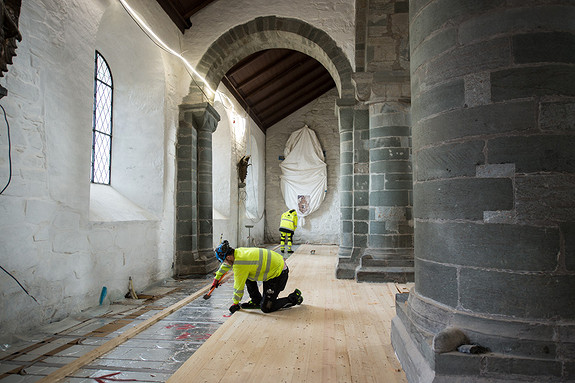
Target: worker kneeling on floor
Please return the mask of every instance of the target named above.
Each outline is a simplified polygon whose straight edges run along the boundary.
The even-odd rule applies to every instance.
[[[300,290],[296,289],[286,297],[278,298],[279,293],[284,290],[288,280],[289,270],[284,258],[279,254],[271,250],[260,248],[232,248],[226,239],[215,249],[217,259],[222,263],[216,274],[212,286],[218,286],[222,277],[229,269],[233,267],[234,279],[234,289],[233,304],[229,309],[232,314],[241,309],[253,309],[260,308],[263,312],[268,313],[301,304],[303,300]],[[244,293],[244,287],[247,287],[250,298],[249,302],[240,304]],[[260,292],[258,286],[258,281],[263,281],[263,297]]]

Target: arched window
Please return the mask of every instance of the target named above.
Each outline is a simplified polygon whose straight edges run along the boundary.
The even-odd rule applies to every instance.
[[[96,50],[95,59],[94,103],[92,156],[91,181],[93,183],[110,185],[111,175],[112,123],[113,82],[111,72],[107,63],[103,56]]]

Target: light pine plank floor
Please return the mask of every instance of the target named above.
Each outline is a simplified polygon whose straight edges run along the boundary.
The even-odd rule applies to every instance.
[[[391,346],[390,339],[390,322],[395,314],[395,294],[399,291],[406,291],[413,284],[401,285],[390,283],[358,283],[353,280],[339,280],[334,277],[337,260],[337,246],[302,245],[287,261],[291,273],[286,289],[280,296],[286,295],[298,287],[304,297],[303,305],[265,315],[259,310],[241,310],[230,317],[176,372],[168,381],[169,383],[188,382],[289,382],[293,383],[314,382],[381,382],[390,383],[407,381]],[[249,299],[246,292],[244,300]]]

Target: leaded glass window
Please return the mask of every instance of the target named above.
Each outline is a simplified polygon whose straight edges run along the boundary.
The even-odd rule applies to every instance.
[[[99,184],[110,184],[111,174],[112,132],[112,117],[113,83],[110,69],[105,59],[100,53],[96,51],[95,62],[94,103],[93,130],[91,182]]]

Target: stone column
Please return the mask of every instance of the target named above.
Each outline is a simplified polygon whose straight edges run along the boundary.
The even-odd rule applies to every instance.
[[[410,382],[471,381],[575,381],[575,159],[573,125],[575,106],[575,5],[561,1],[531,1],[527,2],[483,1],[463,2],[434,0],[423,2],[412,0],[410,4],[410,26],[414,173],[415,286],[408,296],[398,295],[397,315],[392,322],[392,343]],[[448,326],[458,328],[473,342],[493,351],[487,354],[434,353],[431,340]]]
[[[213,252],[212,241],[212,134],[215,130],[220,117],[214,108],[209,103],[202,103],[191,105],[180,105],[180,125],[178,133],[177,154],[178,176],[176,203],[176,265],[175,275],[179,276],[198,275],[204,275],[214,270],[218,264]]]
[[[352,256],[358,251],[354,251],[354,203],[353,198],[354,194],[353,190],[354,180],[354,134],[353,136],[354,112],[353,105],[355,104],[355,100],[338,100],[336,107],[339,121],[340,143],[340,179],[339,186],[340,208],[341,215],[340,222],[340,243],[338,257],[338,264],[336,270],[336,277],[344,279],[353,279],[355,275],[355,269],[357,265],[357,257]]]
[[[361,258],[361,263],[356,275],[357,281],[384,282],[403,282],[414,281],[413,252],[412,188],[411,142],[410,106],[408,102],[388,101],[370,104],[369,181],[369,228],[368,245]]]

